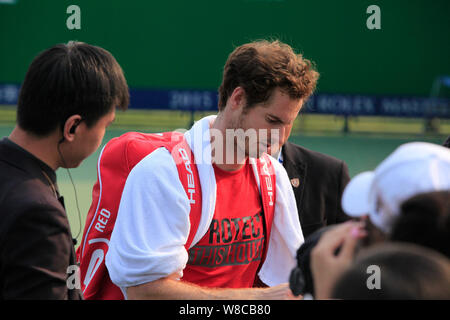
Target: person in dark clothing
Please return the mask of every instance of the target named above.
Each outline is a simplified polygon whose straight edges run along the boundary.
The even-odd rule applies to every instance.
[[[114,120],[116,106],[124,110],[128,107],[129,99],[128,87],[121,68],[112,55],[102,48],[79,42],[71,42],[52,47],[39,54],[30,65],[20,91],[17,110],[17,124],[10,135],[0,140],[0,299],[82,299],[82,292],[70,283],[70,267],[77,264],[74,251],[74,246],[63,200],[58,191],[55,172],[59,167],[68,168],[76,167],[99,147],[107,126]]]
[[[314,151],[308,149],[290,142],[286,142],[282,147],[279,158],[286,170],[291,181],[296,199],[299,216],[303,233],[305,239],[319,229],[325,226],[344,222],[350,219],[343,211],[341,207],[341,199],[343,191],[350,179],[347,164],[343,161],[327,155]]]
[[[450,300],[450,260],[440,253],[430,248],[411,243],[385,242],[385,243],[371,247],[358,253],[348,268],[339,276],[331,290],[330,296],[321,298],[353,300]]]

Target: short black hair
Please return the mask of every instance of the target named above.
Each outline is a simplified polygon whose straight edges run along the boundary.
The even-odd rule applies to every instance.
[[[409,199],[402,204],[400,214],[393,226],[390,238],[391,241],[396,241],[413,243],[434,249],[450,258],[450,190],[436,191],[419,194]]]
[[[434,250],[413,244],[396,242],[386,242],[371,247],[361,252],[352,264],[337,281],[332,291],[331,298],[349,300],[359,299],[366,300],[377,300],[446,299],[450,299],[450,260]],[[378,267],[379,277],[379,287],[369,288],[371,274],[367,271],[370,266]]]
[[[66,44],[58,44],[40,53],[32,62],[27,72],[19,94],[17,110],[17,123],[23,129],[38,136],[46,136],[58,128],[62,128],[69,117],[76,114],[81,115],[87,126],[91,127],[103,116],[117,107],[123,110],[128,109],[129,99],[129,90],[122,69],[112,54],[102,48],[81,42],[70,41]]]

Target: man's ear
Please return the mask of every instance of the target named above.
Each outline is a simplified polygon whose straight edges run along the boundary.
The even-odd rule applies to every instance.
[[[246,95],[245,91],[242,87],[238,86],[233,91],[231,95],[228,100],[232,110],[236,110],[245,107],[247,102],[246,101]]]
[[[78,115],[73,115],[68,118],[65,123],[63,129],[63,137],[61,141],[67,141],[72,142],[74,139],[77,127],[83,118],[81,116],[77,114]]]

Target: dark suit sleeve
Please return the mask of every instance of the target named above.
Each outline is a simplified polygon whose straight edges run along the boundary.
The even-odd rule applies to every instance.
[[[339,179],[339,189],[337,195],[337,206],[336,223],[339,223],[344,222],[350,219],[352,219],[347,215],[346,215],[342,209],[341,202],[342,195],[344,190],[350,179],[348,168],[347,164],[343,161],[341,163],[341,167]]]
[[[4,275],[3,294],[4,299],[68,299],[68,289],[66,284],[68,263],[73,249],[65,216],[55,208],[43,205],[37,205],[32,208],[26,209],[13,223],[10,227],[4,245],[2,255],[2,266]]]

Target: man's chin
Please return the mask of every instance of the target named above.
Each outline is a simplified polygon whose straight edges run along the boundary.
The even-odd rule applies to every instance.
[[[78,162],[68,163],[66,163],[64,167],[63,165],[62,168],[69,169],[77,168],[81,165],[83,161],[82,160]]]
[[[260,152],[260,156],[264,153],[266,153],[271,156],[277,153],[279,149],[279,146],[273,145],[269,145],[265,146],[267,147],[261,148]]]

